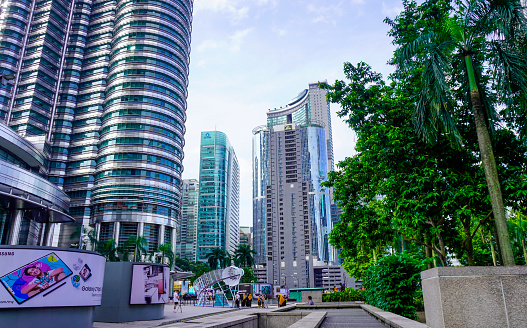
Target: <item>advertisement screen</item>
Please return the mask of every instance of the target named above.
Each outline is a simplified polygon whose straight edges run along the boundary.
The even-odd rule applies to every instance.
[[[130,300],[130,304],[152,304],[167,303],[169,299],[168,293],[169,275],[169,269],[167,266],[159,265],[152,265],[134,264],[133,266],[131,291]]]
[[[0,247],[1,262],[0,269],[0,308],[46,307],[67,306],[89,306],[100,305],[101,301],[105,258],[97,254],[61,250],[57,249],[33,249],[27,248],[21,249]]]
[[[271,295],[272,293],[272,286],[269,284],[254,284],[253,288],[254,292],[254,294],[260,294]]]

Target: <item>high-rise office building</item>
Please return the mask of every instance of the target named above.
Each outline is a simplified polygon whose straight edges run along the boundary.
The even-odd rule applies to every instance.
[[[232,253],[239,244],[239,208],[240,186],[240,168],[234,150],[225,134],[218,131],[201,132],[200,161],[198,211],[197,256],[198,261],[207,261],[206,255],[214,248],[220,248]]]
[[[252,227],[240,227],[239,232],[240,237],[239,244],[242,245],[248,245],[252,247]]]
[[[196,261],[196,243],[197,231],[198,209],[198,204],[199,184],[197,179],[183,179],[182,196],[182,208],[181,217],[179,223],[179,228],[177,233],[176,250],[176,256],[187,259],[191,261]]]
[[[192,8],[193,0],[152,0],[130,1],[102,0],[51,0],[47,1],[7,0],[2,3],[2,18],[0,22],[1,74],[14,74],[13,84],[0,88],[0,118],[23,137],[36,140],[49,163],[48,179],[64,190],[71,199],[70,213],[79,224],[95,226],[99,240],[115,239],[119,244],[131,236],[140,235],[149,240],[148,249],[153,250],[161,243],[173,243],[180,207],[180,193],[186,111]],[[75,226],[62,225],[55,233],[57,245],[69,247]]]
[[[328,153],[328,145],[332,147],[331,134],[327,135],[326,130],[330,126],[328,105],[325,98],[320,102],[321,92],[311,90],[317,84],[312,84],[284,107],[268,111],[267,125],[253,129],[253,211],[254,243],[258,261],[267,265],[267,282],[293,287],[314,287],[313,264],[317,261],[333,261],[333,252],[328,241],[328,235],[332,227],[331,214],[331,191],[321,186],[333,162],[333,155]]]

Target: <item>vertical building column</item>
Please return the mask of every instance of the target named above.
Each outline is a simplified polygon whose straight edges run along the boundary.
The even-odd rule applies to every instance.
[[[95,236],[96,240],[99,240],[100,236],[101,223],[96,223],[95,226]]]
[[[172,250],[175,254],[176,252],[177,236],[177,228],[173,228],[172,231]],[[178,255],[181,256],[181,253]],[[196,259],[193,260],[196,261]]]
[[[119,244],[120,226],[120,222],[116,221],[115,223],[114,221],[113,232],[113,238],[117,247]]]
[[[142,237],[144,233],[144,222],[140,222],[138,223],[137,236],[141,236]]]
[[[165,232],[165,226],[162,224],[161,223],[159,230],[159,235],[160,233],[159,240],[159,245],[165,244],[164,236]]]
[[[18,245],[18,240],[20,232],[22,220],[23,211],[18,209],[13,213],[13,217],[11,225],[11,229],[9,239],[9,245]]]
[[[45,231],[45,235],[44,239],[45,241],[45,245],[43,246],[53,246],[53,237],[56,224],[54,223],[48,223],[46,226],[47,230]]]
[[[42,223],[41,225],[41,229],[40,231],[38,245],[40,246],[44,246],[45,238],[45,234],[48,224],[46,223]]]

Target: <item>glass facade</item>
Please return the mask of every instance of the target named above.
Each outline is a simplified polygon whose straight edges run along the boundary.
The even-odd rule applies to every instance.
[[[201,132],[200,163],[197,240],[197,260],[206,261],[206,255],[214,248],[218,247],[233,252],[239,242],[239,201],[240,175],[238,162],[234,150],[225,134],[218,131]]]
[[[196,261],[196,240],[197,232],[198,210],[198,201],[199,185],[198,180],[194,179],[183,179],[182,198],[182,212],[177,237],[178,235],[176,246],[176,254],[178,257],[185,258],[191,261]]]
[[[253,241],[257,262],[266,264],[267,271],[267,281],[291,287],[314,287],[313,260],[334,261],[334,255],[327,236],[332,229],[331,202],[331,190],[320,186],[327,178],[327,173],[333,166],[331,123],[329,105],[326,99],[326,91],[319,89],[317,83],[312,83],[285,106],[271,110],[267,114],[267,125],[253,129],[253,222],[254,234]]]
[[[58,185],[71,197],[72,213],[78,223],[95,225],[100,234],[99,224],[110,222],[144,222],[162,227],[176,228],[181,209],[180,199],[181,178],[185,127],[192,10],[192,0],[47,0],[41,1],[19,0],[6,0],[2,5],[4,10],[0,24],[0,74],[15,74],[14,82],[0,87],[0,118],[19,134],[32,140],[38,140],[49,161],[49,180]],[[59,246],[70,247],[69,237],[76,227],[63,224]],[[158,243],[162,243],[165,235],[158,237]]]
[[[253,184],[253,249],[256,251],[255,258],[256,263],[264,263],[266,260],[265,253],[266,219],[265,221],[266,209],[266,187],[270,185],[269,156],[269,130],[265,127],[260,127],[253,130],[252,148],[253,152],[252,164]]]

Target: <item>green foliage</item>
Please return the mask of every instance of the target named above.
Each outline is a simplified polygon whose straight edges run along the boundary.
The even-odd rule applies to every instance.
[[[250,245],[244,244],[240,244],[234,252],[234,264],[237,266],[247,267],[246,266],[250,267],[254,265],[254,259],[253,254],[254,256],[257,252],[253,250]]]
[[[470,265],[488,265],[501,260],[495,255],[496,241],[492,219],[494,213],[487,185],[487,179],[479,153],[478,135],[474,121],[466,63],[459,42],[461,29],[485,12],[499,16],[494,10],[512,11],[503,21],[516,17],[509,31],[497,21],[489,21],[484,30],[473,29],[467,32],[504,35],[518,28],[518,22],[526,21],[513,0],[500,1],[492,8],[482,1],[423,1],[418,5],[415,1],[403,0],[404,9],[394,20],[386,19],[391,28],[389,34],[398,48],[394,62],[398,67],[387,83],[365,63],[344,63],[344,70],[348,83],[338,80],[332,85],[321,83],[328,91],[328,101],[340,104],[339,114],[357,134],[356,155],[337,164],[338,170],[330,173],[326,186],[333,186],[335,199],[343,210],[341,221],[330,234],[330,242],[341,250],[345,269],[356,278],[388,249],[420,250],[429,258],[436,258],[442,266],[449,265],[447,254],[454,254],[463,263]],[[527,150],[521,136],[527,112],[518,110],[525,107],[524,79],[527,65],[515,65],[525,60],[527,56],[514,60],[509,72],[517,74],[518,81],[504,76],[504,53],[495,38],[478,37],[466,39],[474,53],[470,53],[481,98],[481,105],[487,117],[496,119],[488,122],[501,181],[505,205],[514,209],[527,202]],[[515,45],[509,56],[525,54],[525,46],[515,42],[524,39],[526,33],[518,33],[518,39],[503,45],[503,50]],[[467,16],[467,4],[474,5],[479,11]],[[512,85],[509,90],[502,90],[505,84]],[[502,85],[498,84],[499,79],[508,80]],[[498,74],[494,74],[487,67],[493,67]],[[493,114],[500,107],[499,117]]]
[[[187,259],[181,258],[176,256],[174,259],[174,265],[187,272],[193,272],[194,276],[188,279],[192,283],[203,274],[212,270],[207,264],[208,263],[200,262],[192,262]]]
[[[117,249],[115,243],[116,242],[112,239],[109,240],[104,242],[99,241],[96,245],[96,247],[95,251],[98,252],[106,258],[106,261],[111,262],[115,262],[120,261],[120,260],[117,255]]]
[[[253,271],[251,267],[244,267],[243,270],[244,270],[244,274],[242,277],[240,281],[240,283],[257,283],[258,281],[256,276]]]
[[[230,265],[231,265],[231,257],[229,253],[223,249],[218,247],[217,248],[213,248],[206,256],[207,260],[210,267],[215,269],[220,268],[224,268]]]
[[[322,296],[322,302],[342,302],[361,301],[365,301],[364,292],[363,290],[356,290],[350,287],[346,287],[344,291],[341,291],[325,293]]]
[[[420,293],[420,273],[424,268],[422,262],[416,254],[404,253],[396,253],[396,254],[385,256],[367,269],[364,274],[363,283],[365,290],[364,294],[366,302],[383,310],[398,314],[413,319],[415,318],[416,304],[416,298],[418,298]]]

